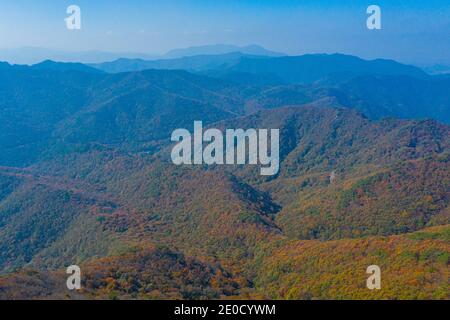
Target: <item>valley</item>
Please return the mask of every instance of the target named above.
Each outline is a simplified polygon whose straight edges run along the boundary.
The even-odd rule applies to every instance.
[[[448,299],[448,280],[450,213],[450,137],[447,80],[437,80],[412,67],[388,61],[364,61],[350,56],[304,56],[257,59],[243,56],[219,70],[180,70],[148,69],[109,73],[85,65],[48,62],[30,67],[5,65],[0,68],[0,121],[0,299],[380,299]],[[170,156],[175,144],[170,134],[180,127],[191,133],[200,119],[206,129],[214,128],[224,133],[227,128],[279,130],[279,171],[275,175],[260,175],[259,166],[234,165],[175,165]],[[84,274],[80,292],[65,289],[65,267],[77,263]],[[367,265],[379,264],[383,275],[383,290],[366,289]],[[309,72],[318,64],[325,66],[318,72]],[[338,59],[340,66],[337,70],[332,59]],[[359,72],[347,74],[350,66]],[[246,81],[258,77],[260,82]],[[305,64],[312,66],[304,72]]]

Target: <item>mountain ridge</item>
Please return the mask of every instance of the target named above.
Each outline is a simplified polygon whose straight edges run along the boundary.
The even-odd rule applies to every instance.
[[[257,298],[286,299],[415,299],[422,298],[445,299],[448,295],[448,229],[450,214],[450,127],[436,120],[419,119],[422,104],[442,118],[447,106],[446,80],[387,74],[326,75],[319,67],[312,83],[289,83],[289,76],[281,83],[274,77],[255,85],[181,70],[148,70],[109,74],[85,69],[83,65],[48,62],[36,67],[0,65],[0,120],[3,125],[0,140],[0,298],[117,299],[154,298],[178,299]],[[170,161],[171,133],[176,128],[192,129],[194,120],[203,120],[208,128],[275,128],[280,130],[280,173],[270,177],[259,176],[258,166],[176,166]],[[365,288],[366,269],[369,264],[381,265],[389,282],[384,291],[370,292]],[[85,277],[84,290],[76,294],[66,292],[64,268],[73,264],[81,265]],[[263,64],[273,58],[262,57],[253,60]],[[384,118],[405,115],[413,119]]]

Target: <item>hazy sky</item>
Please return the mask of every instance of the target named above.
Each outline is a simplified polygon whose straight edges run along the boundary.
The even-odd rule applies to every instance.
[[[337,52],[353,54],[368,58],[391,58],[410,63],[450,63],[450,0],[392,0],[384,1],[313,0],[309,1],[279,0],[275,1],[225,0],[146,1],[133,0],[0,0],[0,48],[32,46],[81,51],[90,50],[154,53],[162,53],[171,49],[190,46],[221,43],[240,45],[257,44],[273,50],[294,54],[326,52],[330,53]],[[76,4],[81,8],[82,30],[68,31],[64,21],[67,5]],[[366,8],[373,3],[382,8],[382,30],[369,31],[366,27]]]

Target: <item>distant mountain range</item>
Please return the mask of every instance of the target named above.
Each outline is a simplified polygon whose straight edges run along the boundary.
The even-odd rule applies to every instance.
[[[164,55],[164,58],[172,58],[170,59],[178,58],[194,56],[203,55],[220,55],[227,54],[235,52],[239,52],[243,54],[249,55],[260,56],[265,56],[272,57],[285,56],[286,54],[278,52],[271,51],[257,45],[240,46],[220,44],[215,45],[199,46],[190,47],[182,49],[175,49],[171,50]]]
[[[421,78],[427,78],[427,74],[419,68],[398,63],[394,61],[381,59],[370,61],[351,56],[339,54],[328,55],[324,54],[296,56],[271,57],[265,56],[250,55],[239,52],[217,55],[198,55],[173,59],[166,59],[149,61],[133,59],[121,59],[111,62],[91,65],[106,72],[118,72],[139,71],[147,69],[181,69],[194,72],[206,72],[207,75],[226,78],[237,78],[241,75],[252,75],[277,77],[281,83],[308,83],[329,78],[333,80],[349,79],[355,76],[370,74],[393,75],[403,75]]]
[[[248,113],[263,108],[272,108],[292,104],[308,103],[327,97],[333,98],[338,105],[358,109],[371,119],[379,119],[385,117],[391,117],[419,119],[431,118],[450,124],[450,112],[448,106],[450,99],[448,89],[450,79],[446,77],[431,76],[418,68],[388,60],[364,60],[356,57],[344,55],[310,55],[291,57],[274,57],[252,56],[237,52],[221,55],[206,55],[149,61],[144,60],[120,59],[113,62],[91,65],[76,63],[57,63],[48,60],[31,66],[0,64],[0,70],[4,69],[4,76],[14,78],[16,74],[22,75],[34,71],[48,72],[53,71],[74,71],[95,74],[94,78],[127,78],[153,74],[163,75],[176,74],[187,75],[205,84],[212,79],[233,91],[230,96],[234,102],[227,107],[227,111]],[[140,74],[127,74],[127,72],[138,72],[143,70],[149,70]],[[108,75],[111,73],[121,73],[116,76]],[[188,71],[180,74],[181,70]],[[162,70],[157,72],[150,70]]]
[[[450,66],[448,65],[436,64],[438,65],[435,65],[424,67],[424,70],[431,74],[436,75],[450,75]]]
[[[346,55],[264,56],[235,52],[150,61],[121,59],[111,63],[92,65],[47,61],[31,66],[0,64],[0,278],[0,299],[46,298],[155,299],[208,299],[231,298],[254,299],[448,299],[448,252],[450,218],[450,79],[427,75],[423,70],[388,60],[369,61]],[[280,173],[271,177],[259,176],[256,166],[175,166],[170,160],[171,132],[178,127],[192,130],[195,119],[215,128],[275,128],[280,130]],[[83,290],[75,293],[64,289],[66,265],[79,264],[83,271]],[[383,290],[369,290],[365,287],[367,265],[379,264],[383,271]]]
[[[34,47],[26,47],[6,49],[0,49],[0,61],[6,61],[13,64],[34,64],[39,63],[45,60],[52,60],[60,62],[100,63],[107,61],[112,61],[120,58],[153,60],[158,59],[168,59],[199,55],[225,54],[235,52],[240,52],[244,54],[268,56],[283,56],[284,54],[271,51],[257,45],[239,46],[220,44],[216,45],[210,45],[191,47],[179,49],[174,49],[164,54],[153,54],[134,52],[124,52],[88,51],[71,51]]]
[[[93,67],[106,72],[113,73],[136,71],[141,71],[149,69],[183,70],[192,71],[192,72],[213,70],[225,68],[226,69],[238,64],[242,58],[248,56],[239,52],[233,52],[231,53],[216,55],[198,55],[186,57],[170,59],[147,60],[137,59],[127,59],[123,58],[110,62],[106,62],[98,64],[89,64]],[[252,56],[256,58],[266,58],[262,56]]]
[[[131,58],[154,59],[160,57],[158,55],[139,53],[115,52],[93,51],[71,51],[34,47],[19,47],[21,48],[0,49],[0,61],[6,61],[13,64],[34,64],[39,63],[45,60],[52,60],[60,62],[98,63],[106,61],[110,61],[122,58]]]

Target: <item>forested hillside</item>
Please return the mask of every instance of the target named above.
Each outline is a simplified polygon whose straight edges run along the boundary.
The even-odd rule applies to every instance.
[[[33,67],[0,65],[0,122],[0,299],[16,298],[181,299],[258,298],[287,299],[449,299],[448,283],[450,204],[450,127],[443,122],[448,121],[450,96],[445,79],[431,79],[418,69],[388,61],[365,62],[359,59],[342,56],[327,57],[322,69],[308,57],[293,59],[299,69],[289,69],[291,57],[267,58],[250,62],[243,60],[231,67],[223,68],[229,76],[211,77],[182,70],[147,70],[111,74],[83,65],[46,62]],[[177,128],[192,130],[194,120],[203,120],[205,127],[280,129],[280,172],[273,177],[260,176],[258,166],[227,165],[223,166],[175,166],[170,159],[172,131]],[[83,290],[74,293],[65,289],[65,266],[79,264],[83,271]],[[383,273],[383,290],[371,291],[365,287],[366,267],[372,264],[380,265]],[[253,83],[230,80],[231,72],[237,71],[265,80]],[[280,71],[275,77],[286,79],[275,84],[272,68]],[[306,63],[315,71],[302,70]]]

